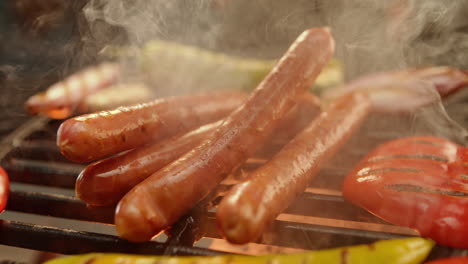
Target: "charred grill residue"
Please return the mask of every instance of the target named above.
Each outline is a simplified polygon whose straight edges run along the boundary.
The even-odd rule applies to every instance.
[[[438,147],[442,147],[444,145],[441,145],[441,144],[430,141],[424,140],[415,140],[410,143],[418,144],[429,145]]]
[[[447,158],[435,155],[427,154],[399,154],[395,155],[391,155],[379,156],[369,159],[368,160],[369,163],[374,162],[390,159],[425,159],[442,162],[448,162]]]
[[[392,184],[390,185],[385,185],[385,187],[384,188],[393,190],[399,192],[407,192],[424,193],[428,193],[444,195],[456,197],[468,197],[468,193],[467,192],[438,189],[429,188],[410,184]]]
[[[85,264],[93,264],[94,261],[95,263],[96,257],[92,257],[87,259],[82,263]]]
[[[341,253],[341,264],[347,264],[349,263],[348,259],[349,253],[347,248],[343,248],[340,253]]]
[[[366,176],[377,173],[392,172],[412,173],[416,173],[421,172],[421,170],[413,168],[377,168],[379,169],[361,170],[355,175],[359,177]]]

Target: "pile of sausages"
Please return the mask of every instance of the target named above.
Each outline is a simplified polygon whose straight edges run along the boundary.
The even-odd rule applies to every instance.
[[[63,122],[58,132],[57,144],[65,157],[76,162],[96,161],[88,165],[78,177],[76,187],[77,196],[91,206],[104,206],[116,204],[115,224],[119,235],[131,241],[147,241],[174,223],[217,187],[222,180],[273,139],[290,140],[299,131],[304,130],[267,164],[252,174],[249,188],[241,184],[230,193],[221,204],[218,216],[220,230],[231,241],[242,243],[256,239],[261,232],[294,197],[306,187],[305,183],[317,169],[310,161],[309,157],[329,156],[328,145],[338,145],[340,140],[333,137],[317,143],[325,148],[318,152],[309,140],[314,140],[316,131],[323,129],[316,122],[330,123],[332,129],[339,133],[347,129],[332,128],[337,121],[324,113],[315,118],[321,107],[318,99],[307,91],[334,53],[334,40],[327,28],[313,28],[301,34],[270,73],[250,95],[235,91],[210,92],[165,98],[146,103],[79,116]],[[276,193],[273,189],[263,202],[253,197],[265,196],[250,189],[265,190],[254,186],[267,184],[280,179],[294,183],[280,188],[288,188],[288,200],[270,205],[267,198]],[[330,111],[348,112],[349,105],[366,100],[364,96],[353,94],[330,108]],[[296,173],[282,176],[275,167],[291,158],[298,159],[290,164],[297,169]],[[356,116],[366,109],[365,103],[358,110],[354,110],[346,126],[355,126],[362,119]],[[266,207],[276,207],[260,216],[248,218],[249,209]],[[291,157],[290,151],[302,152],[295,157]],[[266,175],[261,171],[271,171],[276,173]],[[238,224],[233,224],[233,219],[239,219]],[[306,166],[306,171],[296,166]],[[240,195],[246,199],[235,200]],[[261,202],[252,207],[254,201]],[[250,228],[241,230],[246,224]],[[303,141],[308,141],[306,149]]]
[[[256,240],[274,219],[306,188],[307,184],[318,172],[322,163],[333,155],[358,128],[372,109],[388,110],[388,102],[383,102],[379,92],[372,92],[376,83],[384,87],[401,88],[405,93],[395,92],[395,96],[412,102],[403,106],[415,108],[429,101],[434,97],[421,97],[419,92],[413,97],[408,97],[407,87],[422,83],[440,90],[453,90],[468,82],[467,74],[443,69],[435,70],[408,71],[372,76],[348,85],[344,92],[329,95],[331,102],[323,110],[318,99],[307,92],[334,53],[334,40],[327,28],[312,28],[301,34],[273,69],[250,95],[232,91],[212,92],[165,98],[150,102],[76,117],[65,121],[59,129],[57,143],[64,156],[76,162],[94,162],[87,166],[78,177],[76,187],[77,196],[92,206],[116,205],[115,222],[118,234],[125,239],[136,242],[147,241],[173,224],[215,189],[221,181],[245,163],[248,158],[268,147],[275,141],[286,143],[266,164],[248,174],[245,181],[233,187],[224,197],[218,206],[216,215],[219,229],[226,239],[235,243],[245,243]],[[393,111],[406,110],[396,107]],[[364,89],[354,89],[361,85]]]

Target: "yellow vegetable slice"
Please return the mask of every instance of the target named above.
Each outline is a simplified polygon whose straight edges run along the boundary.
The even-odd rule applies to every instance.
[[[413,264],[422,263],[429,253],[434,245],[433,241],[417,237],[410,238],[379,241],[371,244],[346,247],[324,250],[312,251],[294,254],[280,254],[260,256],[225,255],[215,256],[176,257],[166,256],[149,256],[118,254],[96,253],[59,258],[46,262],[46,264],[242,264],[325,264],[363,264],[368,263],[372,264],[376,263],[383,264]]]

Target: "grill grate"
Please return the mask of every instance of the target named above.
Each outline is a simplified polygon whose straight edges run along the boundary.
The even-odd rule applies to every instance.
[[[60,123],[43,118],[32,118],[2,140],[0,147],[1,164],[8,172],[13,183],[7,207],[8,211],[76,220],[94,223],[98,232],[100,224],[112,224],[114,208],[92,208],[70,195],[56,194],[41,190],[40,186],[54,187],[72,193],[76,177],[84,166],[71,163],[62,157],[55,145],[55,134]],[[316,249],[352,245],[408,236],[415,234],[412,230],[391,225],[375,217],[367,212],[344,201],[339,191],[317,184],[309,187],[290,208],[280,215],[271,228],[275,232],[269,232],[257,243],[289,248]],[[163,242],[153,241],[145,243],[130,243],[113,235],[73,230],[41,225],[9,220],[0,220],[0,244],[30,249],[68,254],[74,254],[92,252],[117,252],[141,254],[190,255],[213,255],[225,252],[194,246],[195,241],[201,237],[220,238],[215,226],[214,210],[208,209],[207,204],[216,204],[220,197],[212,197],[209,202],[202,203],[188,215],[173,226],[167,233],[167,240]],[[437,246],[432,253],[431,258],[458,255],[467,255],[468,251]],[[15,184],[25,184],[37,186],[39,191],[26,191],[15,188]],[[263,162],[256,160],[250,160],[245,167],[255,167]],[[319,177],[328,178],[334,172],[330,170],[324,170]],[[223,183],[221,189],[229,188],[229,183]]]

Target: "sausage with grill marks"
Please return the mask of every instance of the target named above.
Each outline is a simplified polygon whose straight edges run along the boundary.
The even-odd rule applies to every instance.
[[[130,189],[153,173],[176,159],[183,154],[189,151],[198,145],[210,135],[222,122],[222,120],[205,125],[179,137],[170,138],[157,143],[145,146],[131,150],[120,155],[107,158],[88,165],[80,174],[77,179],[76,186],[76,193],[77,197],[89,204],[95,206],[104,206],[116,204]]]
[[[262,81],[243,105],[227,117],[222,125],[218,127],[211,137],[194,149],[167,166],[153,174],[126,194],[119,203],[116,210],[115,222],[118,234],[124,238],[133,241],[146,241],[172,224],[201,200],[229,174],[259,148],[285,115],[311,86],[320,72],[332,56],[334,49],[334,41],[328,29],[322,28],[306,30],[293,44],[269,75]]]
[[[108,156],[152,142],[189,131],[202,125],[216,121],[226,116],[243,103],[246,98],[245,93],[234,91],[224,91],[222,92],[211,92],[158,99],[148,103],[144,103],[126,107],[120,107],[114,110],[105,111],[84,115],[67,120],[59,127],[57,138],[57,144],[62,154],[67,158],[76,162],[87,162]]]
[[[248,180],[235,186],[223,199],[217,208],[217,222],[220,229],[228,241],[241,244],[251,242],[258,238],[266,227],[273,222],[277,215],[287,208],[297,195],[305,190],[309,181],[318,173],[322,164],[340,148],[365,119],[369,112],[371,103],[364,94],[355,93],[346,95],[340,98],[335,102],[289,143],[267,163],[249,175]]]
[[[80,174],[76,183],[76,194],[80,199],[93,206],[106,206],[115,204],[134,186],[155,172],[197,146],[210,135],[211,135],[223,121],[218,121],[198,128],[183,135],[170,138],[157,143],[151,144],[131,150],[120,155],[107,158],[88,165]],[[318,99],[309,93],[304,96],[296,107],[292,109],[281,123],[269,141],[274,143],[267,144],[262,152],[272,152],[277,145],[290,140],[293,134],[297,134],[302,129],[316,116],[320,109],[320,104]]]

